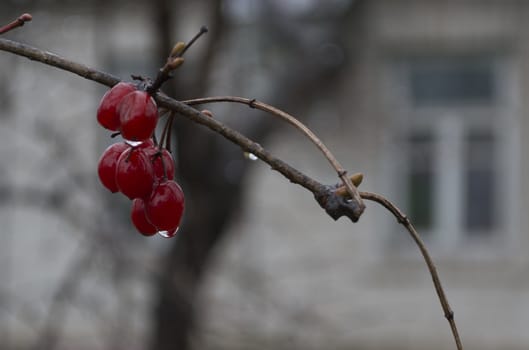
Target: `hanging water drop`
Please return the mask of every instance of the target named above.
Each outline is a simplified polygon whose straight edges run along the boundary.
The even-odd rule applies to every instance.
[[[256,161],[258,158],[255,154],[248,152],[244,152],[244,157],[252,161]]]
[[[143,141],[138,141],[124,140],[125,142],[126,143],[133,147],[139,146],[139,145],[143,143]]]
[[[158,234],[163,237],[166,238],[170,238],[174,237],[177,233],[179,229],[179,227],[177,227],[177,228],[170,231],[158,231]]]

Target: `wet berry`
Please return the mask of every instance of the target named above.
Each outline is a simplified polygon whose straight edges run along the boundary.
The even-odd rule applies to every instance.
[[[158,231],[156,227],[149,222],[146,217],[145,210],[144,201],[139,198],[135,198],[132,203],[131,216],[131,220],[138,232],[146,236],[150,236],[154,235]]]
[[[152,164],[146,153],[140,148],[132,148],[128,151],[126,151],[121,154],[117,162],[115,177],[117,186],[121,192],[131,199],[138,198],[145,198],[151,193],[154,181],[154,174]]]
[[[158,120],[158,112],[156,104],[153,98],[146,91],[134,91],[124,96],[117,108],[117,113],[119,117],[120,125],[120,131],[123,138],[133,141],[143,141],[151,138]]]
[[[170,181],[161,182],[155,186],[150,196],[145,203],[145,209],[148,220],[160,231],[173,231],[179,226],[184,210],[184,195],[182,190],[178,184],[174,181],[170,180]]]
[[[98,175],[101,182],[105,187],[113,193],[118,192],[119,190],[115,180],[116,167],[118,159],[123,152],[130,148],[130,146],[123,142],[119,142],[111,145],[104,151],[99,160],[98,165]]]
[[[136,86],[130,83],[121,82],[105,93],[101,100],[97,113],[97,121],[105,128],[114,131],[118,130],[120,126],[120,121],[117,112],[117,107],[123,98],[128,94],[136,90]]]
[[[154,99],[145,91],[137,90],[137,86],[129,83],[119,83],[103,96],[97,112],[98,122],[104,127],[110,130],[119,132],[125,141],[114,144],[106,149],[99,160],[98,173],[101,183],[112,192],[120,192],[133,201],[130,215],[132,223],[138,232],[145,236],[151,236],[157,233],[166,238],[174,237],[177,233],[184,210],[184,195],[179,185],[174,181],[175,171],[174,159],[169,151],[161,147],[154,142],[154,132],[158,119],[158,110]],[[161,143],[167,140],[163,133]]]

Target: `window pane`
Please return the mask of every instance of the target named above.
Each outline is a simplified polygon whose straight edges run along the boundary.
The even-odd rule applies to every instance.
[[[414,104],[419,105],[441,105],[482,104],[487,104],[491,103],[494,95],[493,86],[493,77],[491,64],[485,60],[473,58],[451,58],[449,59],[425,59],[412,61],[410,68],[411,91]]]
[[[414,133],[408,138],[409,158],[408,193],[408,207],[410,218],[417,228],[424,229],[428,229],[432,227],[433,221],[433,179],[434,149],[433,136],[429,133]]]
[[[466,145],[466,227],[470,234],[484,234],[489,233],[494,226],[495,222],[495,200],[494,196],[495,190],[495,183],[493,167],[494,161],[494,140],[491,131],[472,131],[467,134]]]

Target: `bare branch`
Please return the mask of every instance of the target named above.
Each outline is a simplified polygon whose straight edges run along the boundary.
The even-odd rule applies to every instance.
[[[363,211],[364,204],[355,200],[346,200],[342,197],[336,195],[330,188],[309,177],[280,159],[276,158],[257,143],[218,121],[185,104],[158,92],[153,95],[159,106],[169,109],[220,134],[229,140],[237,144],[245,151],[252,153],[262,160],[270,165],[272,169],[278,171],[292,182],[301,186],[312,192],[318,202],[334,220],[346,215],[354,222],[358,220]],[[120,82],[120,79],[112,75],[66,59],[58,55],[16,42],[0,38],[0,50],[6,51],[68,71],[90,80],[106,85],[110,87]],[[354,187],[347,176],[344,170],[339,174],[354,199]]]
[[[156,93],[154,97],[160,106],[171,110],[195,122],[205,126],[240,146],[243,150],[252,153],[293,182],[304,187],[313,193],[320,206],[334,219],[344,216],[349,217],[353,222],[357,221],[364,208],[361,198],[377,202],[389,210],[408,231],[421,251],[429,270],[438,296],[445,315],[450,325],[458,350],[463,349],[454,319],[453,312],[449,305],[434,264],[422,240],[408,218],[393,204],[388,200],[380,195],[368,192],[358,192],[343,168],[336,162],[328,158],[342,180],[351,198],[337,194],[336,186],[326,186],[309,177],[285,162],[275,157],[258,144],[245,136],[182,102],[177,101],[161,93]],[[0,50],[6,51],[68,71],[90,80],[109,86],[113,86],[119,82],[119,78],[78,63],[70,61],[57,55],[34,48],[30,46],[4,39],[0,39]],[[306,134],[327,155],[325,146],[305,127],[294,118],[283,112],[256,100],[251,100],[239,98],[230,98],[232,102],[244,103],[251,107],[258,108],[283,118]],[[202,104],[207,100],[202,99]],[[193,101],[187,101],[190,105]]]
[[[22,43],[0,38],[0,50],[10,52],[14,54],[58,68],[78,75],[86,79],[94,81],[107,86],[111,87],[120,82],[122,80],[117,77],[107,73],[96,70],[85,65],[68,60],[58,55],[38,49]]]
[[[431,275],[435,289],[441,304],[445,317],[448,321],[458,350],[462,350],[463,349],[459,334],[454,319],[454,313],[449,304],[443,288],[435,265],[425,245],[420,236],[406,215],[401,212],[400,209],[387,199],[381,195],[369,192],[360,192],[362,198],[379,203],[394,215],[398,222],[404,226],[419,248]]]
[[[297,119],[291,115],[268,104],[252,99],[230,96],[220,96],[216,97],[199,98],[191,100],[183,101],[182,102],[189,105],[203,104],[217,102],[225,102],[245,104],[252,108],[255,108],[269,113],[282,119],[300,131],[316,145],[330,163],[342,180],[349,194],[358,204],[359,216],[364,209],[364,205],[356,187],[352,183],[347,176],[347,172],[321,140],[307,127]]]

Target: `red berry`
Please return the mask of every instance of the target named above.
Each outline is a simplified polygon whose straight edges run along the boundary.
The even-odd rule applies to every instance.
[[[116,184],[121,192],[131,199],[138,198],[145,198],[151,193],[154,180],[154,174],[152,164],[149,158],[141,148],[131,148],[130,151],[126,151],[121,154],[117,162],[116,173],[115,172]]]
[[[184,209],[184,195],[182,190],[178,184],[174,181],[164,181],[155,186],[149,198],[145,203],[145,209],[148,220],[161,231],[172,231],[178,227],[180,223]]]
[[[160,182],[166,180],[174,180],[175,169],[174,160],[171,154],[167,149],[163,149],[160,151],[158,147],[154,146],[145,146],[145,151],[151,160],[153,165],[155,182]]]
[[[119,117],[117,113],[117,108],[120,102],[124,96],[136,90],[136,86],[130,83],[121,82],[116,85],[110,90],[105,93],[101,100],[99,107],[97,111],[97,119],[100,124],[105,128],[113,131],[117,131],[119,129],[120,125]]]
[[[133,200],[131,212],[131,219],[136,229],[143,235],[148,236],[152,236],[158,231],[156,227],[151,224],[146,218],[144,202],[141,198],[137,198]]]
[[[130,146],[123,142],[119,142],[111,145],[104,151],[99,160],[98,165],[98,172],[99,178],[102,184],[113,193],[118,192],[119,190],[115,178],[116,169],[117,161],[121,154],[126,150],[130,148]]]
[[[146,91],[133,91],[125,96],[118,105],[117,112],[120,122],[120,131],[123,138],[133,141],[143,141],[149,139],[152,135],[157,123],[158,117],[158,112],[156,104],[153,98]]]

